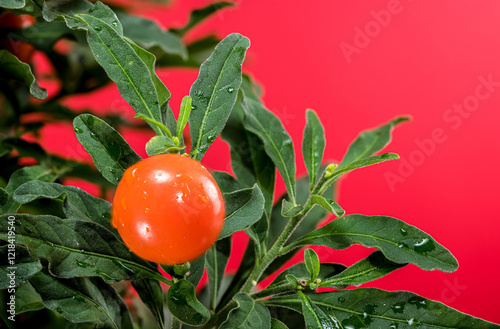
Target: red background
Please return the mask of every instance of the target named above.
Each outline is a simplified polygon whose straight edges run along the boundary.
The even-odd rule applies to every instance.
[[[282,119],[295,144],[296,150],[300,150],[306,107],[316,110],[325,126],[327,141],[326,158],[339,160],[359,131],[380,125],[401,114],[410,114],[414,119],[395,130],[393,143],[385,150],[400,154],[401,160],[353,172],[342,181],[338,201],[348,213],[395,216],[428,232],[457,257],[461,267],[454,273],[428,272],[409,266],[375,282],[365,285],[391,290],[410,290],[428,298],[441,301],[462,311],[500,324],[498,279],[500,247],[498,233],[500,176],[498,172],[500,131],[500,87],[494,87],[487,98],[474,103],[475,88],[481,88],[480,96],[489,92],[480,86],[480,76],[500,82],[500,3],[492,0],[416,1],[407,0],[345,1],[275,1],[243,0],[237,2],[237,7],[224,10],[203,24],[188,40],[210,31],[222,37],[234,31],[250,37],[252,45],[243,68],[264,86],[266,106]],[[211,1],[174,1],[163,10],[140,8],[140,13],[154,18],[165,27],[183,26],[190,10],[205,5]],[[44,132],[47,147],[69,157],[85,157],[83,148],[77,144],[70,127],[48,127]],[[111,86],[89,98],[77,98],[78,108],[91,107],[132,115],[131,110],[120,97],[115,87]],[[159,75],[173,93],[172,104],[176,109],[197,75],[195,71],[161,69]],[[321,260],[351,264],[371,251],[361,247],[352,247],[345,251],[318,249]],[[202,161],[211,169],[229,170],[228,146],[218,139]],[[124,133],[125,137],[141,155],[145,157],[144,146],[150,135]],[[466,111],[459,123],[457,114],[450,114],[455,104],[462,105],[465,101],[474,111]],[[306,173],[302,158],[297,154],[298,174]],[[341,47],[358,47],[353,53],[346,55]],[[389,8],[393,12],[389,17],[379,12]],[[429,147],[424,154],[418,145],[423,143]],[[428,140],[440,133],[440,137],[430,145]],[[374,19],[384,17],[383,26]],[[284,191],[283,184],[278,183],[278,191]],[[365,37],[359,36],[359,30],[365,31]],[[229,266],[234,269],[236,259]]]

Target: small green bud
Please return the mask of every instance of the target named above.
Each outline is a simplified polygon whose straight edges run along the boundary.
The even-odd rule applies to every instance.
[[[182,277],[189,273],[191,266],[189,262],[188,262],[181,264],[177,264],[173,266],[173,271],[174,275],[178,277]]]
[[[325,170],[325,177],[328,178],[332,175],[334,171],[338,166],[338,164],[337,164],[331,163],[333,164],[328,165]]]

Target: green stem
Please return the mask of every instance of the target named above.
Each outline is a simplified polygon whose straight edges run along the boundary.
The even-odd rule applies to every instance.
[[[267,288],[251,295],[251,297],[255,299],[259,299],[267,297],[284,293],[289,292],[296,291],[296,286],[295,286],[288,282],[279,285],[271,288]]]
[[[175,145],[178,145],[178,139],[174,139],[171,133],[165,125],[160,122],[157,121],[142,114],[137,113],[137,114],[134,115],[134,118],[139,119],[141,119],[154,125],[160,128],[167,136],[175,141],[177,141],[177,144]]]
[[[281,250],[297,226],[304,217],[306,215],[300,215],[290,218],[288,223],[283,232],[268,251],[259,264],[256,264],[252,272],[247,280],[245,284],[240,291],[242,292],[249,293],[251,290],[257,283],[263,273],[275,258],[279,255]]]

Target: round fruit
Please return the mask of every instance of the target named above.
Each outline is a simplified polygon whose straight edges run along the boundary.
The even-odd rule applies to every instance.
[[[224,201],[221,193],[213,177],[199,162],[186,156],[175,154],[164,154],[150,157],[140,161],[127,169],[118,185],[113,201],[112,212],[112,224],[118,231],[123,240],[130,250],[144,259],[162,264],[175,264],[182,263],[195,259],[205,251],[216,241],[224,222]]]

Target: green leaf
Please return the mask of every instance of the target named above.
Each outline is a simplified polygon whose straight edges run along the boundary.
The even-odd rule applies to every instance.
[[[263,142],[254,134],[244,129],[243,123],[244,113],[242,105],[242,93],[239,93],[238,98],[225,126],[221,134],[222,139],[226,141],[230,146],[231,150],[231,164],[233,171],[240,182],[248,187],[250,187],[257,183],[263,194],[266,201],[265,212],[269,217],[274,201],[275,174],[276,170],[273,162],[269,156],[263,151],[264,147]],[[258,97],[255,93],[252,83],[247,76],[243,76],[241,89],[245,91],[246,97]]]
[[[375,251],[366,258],[354,264],[338,274],[323,280],[319,285],[319,286],[331,288],[336,288],[340,285],[358,285],[375,280],[384,276],[395,270],[405,266],[407,264],[398,264],[389,260],[379,251]]]
[[[305,235],[313,231],[317,226],[329,213],[322,207],[313,207],[306,215],[294,231],[288,241],[288,244]],[[281,216],[281,208],[282,200],[287,198],[286,193],[278,200],[273,208],[270,223],[268,246],[272,245],[283,231],[287,223],[288,218]],[[304,204],[309,196],[309,181],[308,177],[303,177],[297,180],[297,203]],[[290,252],[275,259],[271,265],[267,268],[263,277],[272,273],[282,266],[288,260],[293,257],[295,252]],[[335,187],[335,183],[328,187],[324,195],[333,198]],[[322,167],[321,172],[325,169]]]
[[[124,35],[132,40],[140,46],[147,49],[158,48],[164,52],[169,54],[178,55],[183,58],[187,58],[187,51],[180,37],[174,33],[163,29],[153,21],[140,17],[134,15],[130,15],[120,10],[117,15],[123,26],[123,31]]]
[[[294,205],[293,203],[289,202],[285,199],[283,199],[282,204],[281,215],[284,217],[292,217],[298,215],[303,209],[303,207],[299,205]]]
[[[176,130],[177,137],[180,141],[181,140],[183,135],[183,131],[188,121],[189,116],[191,111],[191,106],[192,100],[190,96],[186,96],[182,99],[181,103]]]
[[[155,71],[156,57],[151,53],[138,46],[129,40],[125,39],[135,52],[147,66],[152,80],[155,87],[158,98],[159,103],[162,114],[162,120],[164,120],[160,122],[166,123],[165,121],[164,114],[165,108],[168,108],[168,103],[171,97],[171,93],[165,85],[159,78]],[[169,128],[170,132],[175,131]]]
[[[196,299],[195,286],[186,280],[180,280],[170,287],[167,294],[167,304],[169,309],[173,316],[174,316],[182,322],[192,326],[200,326],[206,323],[210,318],[210,312]]]
[[[206,254],[205,261],[207,273],[210,285],[210,292],[211,300],[210,302],[212,311],[213,309],[214,311],[220,298],[219,293],[221,286],[221,284],[230,254],[231,250],[231,242],[230,238],[226,238],[216,242],[216,243],[209,248]]]
[[[131,281],[133,287],[138,294],[143,303],[147,306],[152,313],[156,321],[158,328],[163,329],[165,321],[163,306],[163,291],[160,284],[157,280],[141,279],[136,280]]]
[[[16,189],[20,186],[26,182],[34,180],[38,180],[46,182],[50,182],[54,181],[57,177],[51,170],[44,167],[40,165],[36,165],[32,166],[29,166],[19,169],[12,174],[6,187],[5,190],[8,193],[9,197],[1,209],[0,213],[5,213],[16,212],[19,208],[20,204],[13,199],[13,195]]]
[[[319,195],[311,195],[311,200],[313,204],[317,204],[324,208],[335,215],[337,217],[342,217],[345,213],[344,209],[336,202],[333,200],[324,197]]]
[[[262,256],[266,248],[269,224],[269,219],[274,200],[275,177],[276,173],[274,164],[267,154],[262,151],[264,147],[262,141],[254,134],[244,129],[243,124],[244,111],[242,105],[242,89],[249,98],[254,97],[258,99],[257,92],[248,76],[243,76],[242,82],[236,103],[220,136],[231,146],[231,164],[234,172],[240,181],[247,186],[252,186],[257,183],[263,194],[265,200],[264,215],[253,225],[246,230],[247,234],[255,241],[254,247],[257,255]]]
[[[15,248],[9,248],[12,244],[0,246],[0,290],[9,288],[17,287],[21,285],[42,269],[42,266],[39,259],[34,258],[30,256],[26,248],[19,246],[15,246]],[[10,236],[15,240],[15,234]],[[16,233],[13,229],[12,233]]]
[[[307,268],[305,263],[299,263],[283,270],[271,283],[268,287],[256,294],[257,299],[262,297],[260,296],[268,296],[282,293],[286,291],[291,291],[295,290],[296,286],[291,286],[286,278],[287,275],[292,275],[298,279],[308,281],[310,278],[310,273]],[[321,263],[319,272],[316,278],[323,280],[337,275],[346,269],[344,265],[332,263]],[[339,289],[345,286],[339,285],[334,287]]]
[[[14,79],[22,82],[29,87],[30,92],[32,96],[38,99],[42,100],[47,97],[47,91],[39,87],[37,83],[29,65],[20,61],[17,57],[6,50],[0,50],[0,75],[2,79]]]
[[[315,251],[309,248],[304,251],[304,262],[309,273],[310,273],[310,277],[311,281],[315,280],[319,274],[320,268],[320,263],[319,258]]]
[[[261,218],[264,206],[264,199],[262,193],[256,184],[255,187],[224,194],[226,209],[226,215],[224,225],[222,231],[219,236],[219,240],[229,236],[238,231],[243,230],[253,224]]]
[[[272,317],[278,319],[289,328],[306,328],[304,320],[302,313],[292,310],[280,307],[267,307],[270,311]]]
[[[45,307],[38,293],[34,289],[32,285],[28,281],[18,287],[15,292],[16,310],[16,316],[23,313],[37,311],[45,308]]]
[[[271,329],[288,329],[288,327],[282,322],[276,319],[272,318],[271,323]]]
[[[316,182],[317,176],[323,157],[326,141],[325,143],[324,129],[316,113],[312,110],[308,109],[306,113],[306,124],[303,135],[302,149],[304,160],[309,176],[310,188],[311,192]]]
[[[30,283],[40,296],[44,304],[47,308],[57,312],[69,321],[75,323],[83,323],[90,322],[98,324],[106,328],[117,328],[132,329],[133,327],[131,316],[125,304],[114,288],[107,284],[101,278],[83,278],[65,279],[55,278],[43,270],[30,279]]]
[[[25,0],[4,0],[0,3],[0,7],[6,8],[9,9],[17,9],[22,8],[26,5]]]
[[[372,288],[359,288],[361,289],[334,291],[307,295],[312,302],[322,309],[325,314],[337,318],[340,322],[341,328],[408,328],[417,327],[424,328],[487,329],[500,328],[500,326],[457,311],[441,303],[423,298],[413,293],[402,291],[390,292]],[[261,302],[265,304],[288,308],[300,312],[302,308],[300,298],[293,295],[275,297]]]
[[[172,152],[178,152],[181,148],[177,145],[175,145],[174,141],[170,138],[166,136],[153,136],[146,144],[146,153],[150,156]]]
[[[11,7],[9,11],[17,15],[26,14],[36,17],[40,17],[42,12],[40,7],[36,4],[34,0],[25,0],[27,1],[19,0],[5,0],[8,1],[16,2],[18,3],[25,2],[25,5],[21,8],[16,9],[12,8]],[[16,310],[17,312],[17,307]]]
[[[149,68],[129,43],[122,38],[120,34],[102,20],[86,14],[80,14],[76,16],[88,26],[87,31],[87,41],[97,61],[105,70],[108,75],[116,84],[122,96],[137,113],[158,122],[162,122],[162,117],[159,98],[154,81],[150,74],[144,74],[144,72],[149,72]],[[157,134],[164,135],[163,131],[157,126],[150,123],[150,125]]]
[[[79,188],[71,186],[67,186],[55,183],[51,183],[34,180],[25,183],[15,190],[14,197],[15,201],[21,204],[25,204],[40,198],[57,199],[63,202],[63,210],[68,219],[75,219],[84,220],[97,223],[103,226],[109,230],[116,233],[115,235],[118,236],[117,231],[110,225],[111,204],[103,199],[97,198],[91,195],[85,191]]]
[[[296,204],[295,175],[296,170],[294,150],[292,141],[289,135],[286,131],[278,117],[268,110],[260,103],[250,98],[245,98],[243,104],[245,115],[243,122],[245,129],[257,135],[263,142],[265,151],[272,160],[278,169],[285,183],[288,193],[290,202]]]
[[[396,125],[409,120],[409,117],[398,117],[387,124],[375,129],[366,131],[360,134],[350,146],[344,156],[342,161],[337,169],[339,171],[343,168],[365,158],[369,157],[382,149],[390,142],[392,130]]]
[[[230,34],[223,40],[218,45],[211,56],[201,65],[198,78],[193,84],[190,90],[190,95],[192,98],[192,110],[189,117],[189,121],[192,147],[191,156],[200,161],[210,145],[221,132],[224,127],[236,100],[241,81],[241,69],[246,51],[250,45],[249,39],[238,34]]]
[[[387,161],[400,159],[398,154],[392,153],[383,153],[385,154],[376,155],[361,159],[343,167],[340,170],[338,166],[331,175],[332,179],[337,177],[342,174],[349,172],[356,169],[365,167]]]
[[[314,329],[335,328],[339,328],[339,324],[338,320],[328,316],[305,295],[301,291],[297,291],[297,295],[298,295],[302,305],[302,313],[303,313],[307,329]]]
[[[125,170],[130,166],[142,159],[128,144],[118,132],[102,120],[90,114],[82,114],[75,118],[73,123],[77,139],[91,156],[96,167],[107,180],[116,185],[120,180]]]
[[[222,9],[226,7],[236,5],[232,2],[224,1],[220,1],[218,2],[214,2],[203,8],[194,10],[191,12],[189,20],[187,24],[182,28],[178,29],[174,29],[171,31],[181,36],[183,35],[211,15]]]
[[[243,293],[239,293],[233,297],[236,302],[237,302],[238,306],[230,311],[228,316],[218,329],[252,328],[267,329],[271,329],[271,317],[268,309],[263,305],[255,302],[248,294]]]
[[[186,278],[186,280],[196,286],[200,281],[204,273],[205,269],[205,254],[204,254],[192,261],[190,261],[191,267],[189,273],[189,274]]]
[[[7,202],[9,198],[9,193],[4,189],[0,187],[0,207],[3,207]]]
[[[395,218],[383,216],[348,215],[342,218],[337,219],[297,240],[284,249],[290,250],[305,245],[323,245],[340,251],[354,244],[360,244],[366,247],[379,249],[391,261],[402,264],[411,263],[425,270],[440,270],[446,272],[454,272],[458,267],[457,261],[449,251],[434,240],[431,236],[417,228]]]
[[[157,270],[154,264],[145,261],[130,252],[127,247],[110,232],[100,225],[92,222],[69,219],[62,219],[53,216],[41,215],[15,214],[16,243],[27,247],[32,256],[47,259],[50,263],[49,268],[51,273],[59,277],[67,278],[85,276],[99,276],[109,282],[145,278],[167,281]],[[8,223],[7,219],[8,215],[1,215],[0,220],[0,239],[8,241],[7,229]]]
[[[244,189],[245,187],[241,182],[229,174],[230,173],[219,171],[215,171],[211,173],[214,178],[216,181],[218,186],[222,193],[229,193]]]

